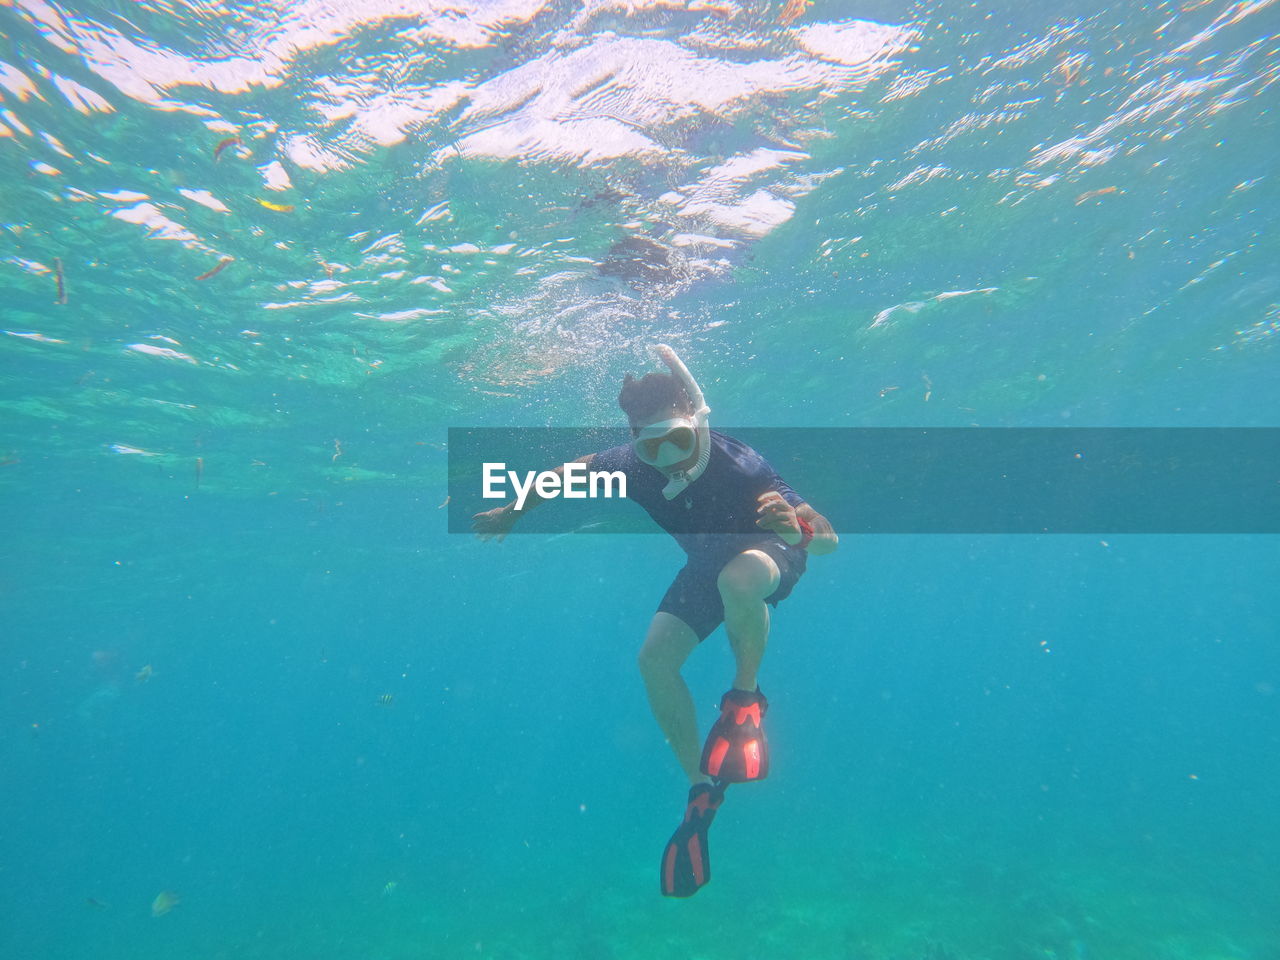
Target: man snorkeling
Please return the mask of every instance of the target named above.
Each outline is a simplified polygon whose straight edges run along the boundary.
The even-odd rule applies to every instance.
[[[689,558],[668,589],[651,622],[638,660],[652,711],[691,784],[684,819],[665,848],[660,869],[661,890],[667,896],[689,897],[711,878],[707,831],[730,784],[764,779],[768,774],[769,756],[762,721],[769,704],[756,681],[770,626],[769,608],[786,599],[805,570],[807,555],[834,552],[839,541],[830,524],[788,486],[756,451],[733,438],[710,430],[703,393],[673,349],[660,344],[656,351],[671,373],[650,373],[637,380],[628,374],[617,401],[629,420],[633,441],[577,460],[592,471],[619,471],[626,476],[628,497],[641,505],[682,547]],[[723,621],[736,664],[732,687],[721,697],[720,714],[700,751],[694,702],[680,671],[688,656]],[[512,502],[473,517],[473,528],[484,540],[506,536],[521,515]],[[542,502],[531,492],[524,509]]]

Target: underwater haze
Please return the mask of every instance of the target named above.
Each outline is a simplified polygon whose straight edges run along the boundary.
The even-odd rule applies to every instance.
[[[0,0],[0,959],[40,960],[1280,960],[1280,553],[1275,535],[845,535],[777,609],[759,683],[769,696],[770,777],[731,789],[711,831],[714,880],[688,901],[659,895],[658,858],[682,811],[687,784],[650,713],[635,656],[682,554],[669,536],[522,534],[498,543],[446,532],[450,427],[618,427],[621,378],[657,368],[654,343],[676,346],[705,391],[714,427],[1280,427],[1280,2],[1273,0],[894,2],[887,0],[142,0]],[[722,629],[695,651],[686,671],[706,731],[733,667]],[[781,470],[802,497],[806,476]]]

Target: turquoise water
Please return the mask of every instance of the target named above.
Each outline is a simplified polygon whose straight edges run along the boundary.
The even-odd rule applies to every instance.
[[[685,785],[649,713],[633,658],[681,556],[662,536],[515,536],[498,545],[444,532],[449,426],[612,426],[619,379],[648,368],[652,342],[676,345],[706,390],[715,423],[763,426],[1277,426],[1280,278],[1276,232],[1280,6],[1261,0],[1134,4],[814,2],[785,25],[782,3],[548,2],[58,3],[13,0],[0,6],[0,848],[0,958],[159,960],[493,958],[814,960],[1276,960],[1280,955],[1277,541],[1263,536],[851,536],[810,570],[776,616],[764,672],[774,766],[767,782],[732,789],[711,833],[715,880],[688,902],[658,896],[657,859],[680,814]],[[731,671],[721,631],[689,661],[704,728]]]

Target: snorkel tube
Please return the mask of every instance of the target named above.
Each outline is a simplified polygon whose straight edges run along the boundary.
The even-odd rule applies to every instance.
[[[698,447],[697,459],[690,469],[668,473],[669,480],[662,492],[667,501],[673,499],[702,475],[708,464],[710,453],[710,441],[708,419],[710,409],[705,403],[703,393],[685,365],[673,349],[665,344],[659,344],[655,347],[659,357],[681,384],[693,405]]]

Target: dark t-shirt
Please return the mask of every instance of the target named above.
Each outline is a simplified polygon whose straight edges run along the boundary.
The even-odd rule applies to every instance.
[[[589,468],[594,471],[621,471],[627,478],[627,497],[641,505],[660,527],[672,535],[688,555],[690,563],[721,565],[740,552],[762,542],[782,540],[777,535],[757,527],[759,495],[774,490],[795,508],[805,502],[778,475],[770,464],[754,449],[733,438],[711,430],[711,453],[704,474],[669,501],[661,493],[669,478],[659,470],[642,462],[629,442],[596,454]]]

